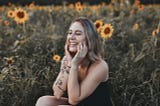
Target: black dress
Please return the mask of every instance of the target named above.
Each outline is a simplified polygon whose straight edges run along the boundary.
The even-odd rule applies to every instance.
[[[112,106],[112,104],[109,90],[107,82],[108,81],[104,82],[100,83],[100,84],[92,94],[88,97],[78,104],[75,106]]]

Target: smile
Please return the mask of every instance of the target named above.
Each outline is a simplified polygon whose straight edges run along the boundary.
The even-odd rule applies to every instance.
[[[72,42],[68,44],[70,45],[68,46],[77,46],[78,43]]]

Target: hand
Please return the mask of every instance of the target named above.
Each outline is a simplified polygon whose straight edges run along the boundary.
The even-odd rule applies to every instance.
[[[52,88],[54,93],[53,95],[58,99],[63,96],[64,92],[63,92],[56,87],[55,86],[54,84]]]
[[[68,46],[69,45],[65,44],[65,59],[68,63],[68,64],[72,61],[72,57],[69,51],[68,50]]]
[[[64,56],[61,61],[61,68],[65,66],[67,66],[67,56]]]
[[[72,60],[72,64],[77,65],[86,57],[88,50],[88,49],[85,42],[83,42],[79,44],[77,48],[77,52],[73,59]]]

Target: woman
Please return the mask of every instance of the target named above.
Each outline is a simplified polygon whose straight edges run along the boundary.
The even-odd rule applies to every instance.
[[[72,22],[68,32],[67,38],[65,46],[65,55],[62,60],[61,64],[61,68],[58,76],[56,80],[53,85],[54,95],[55,96],[44,96],[39,98],[36,104],[36,106],[112,106],[112,105],[107,87],[107,81],[109,78],[109,69],[107,64],[101,57],[100,52],[101,54],[101,49],[100,40],[98,34],[94,25],[92,21],[87,18],[83,17],[79,17]]]

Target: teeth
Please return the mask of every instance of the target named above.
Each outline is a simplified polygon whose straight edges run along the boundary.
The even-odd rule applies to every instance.
[[[70,45],[76,45],[78,43],[70,43]]]

